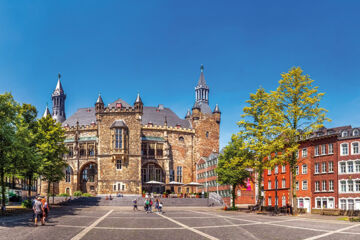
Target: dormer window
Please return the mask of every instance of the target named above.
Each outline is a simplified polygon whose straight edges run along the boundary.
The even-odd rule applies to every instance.
[[[354,129],[353,132],[353,136],[359,136],[359,130],[358,129]]]
[[[343,137],[347,137],[348,136],[348,132],[347,131],[343,131],[341,136]]]

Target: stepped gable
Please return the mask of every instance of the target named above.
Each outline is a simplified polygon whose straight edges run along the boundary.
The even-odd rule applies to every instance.
[[[145,124],[151,123],[154,125],[158,125],[163,126],[165,122],[165,116],[166,118],[168,127],[169,126],[174,127],[178,124],[183,128],[192,128],[190,122],[190,121],[179,118],[171,109],[162,107],[143,107],[142,125],[147,125]]]
[[[89,125],[94,122],[96,122],[95,109],[95,107],[91,107],[87,108],[80,108],[71,116],[62,123],[62,126],[64,126],[68,125],[69,127],[76,126],[76,122],[78,121],[80,126],[83,125]]]
[[[123,107],[128,108],[132,107],[132,106],[123,100],[119,98],[120,99],[118,99],[112,103],[108,104],[108,106],[106,107],[111,108],[116,108],[116,106],[119,102],[122,106]]]

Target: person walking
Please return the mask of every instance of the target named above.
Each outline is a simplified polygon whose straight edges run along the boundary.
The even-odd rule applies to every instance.
[[[160,201],[159,200],[158,212],[163,213],[163,209],[162,211],[163,207],[163,203]]]
[[[39,219],[40,219],[42,225],[44,225],[44,219],[43,215],[44,209],[42,204],[40,200],[40,196],[39,198],[38,196],[34,203],[33,209],[35,217],[35,227],[37,227],[38,218]]]
[[[146,213],[149,213],[150,203],[149,199],[146,199],[145,202],[145,209]]]
[[[138,211],[137,203],[137,199],[134,199],[133,202],[133,211]]]
[[[44,210],[44,214],[43,219],[44,217],[44,222],[48,220],[49,208],[48,202],[47,202],[46,198],[43,198],[43,202],[42,200]]]

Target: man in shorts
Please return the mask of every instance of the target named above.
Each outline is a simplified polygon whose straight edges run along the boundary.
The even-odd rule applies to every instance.
[[[36,228],[38,219],[39,217],[42,224],[43,225],[44,225],[44,221],[43,214],[44,210],[41,200],[40,202],[40,197],[37,197],[36,201],[34,203],[33,207],[35,218],[35,226]]]

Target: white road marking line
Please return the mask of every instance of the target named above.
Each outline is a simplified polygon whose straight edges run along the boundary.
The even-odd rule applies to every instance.
[[[169,217],[156,213],[160,216],[174,223],[176,223],[176,224],[181,226],[186,229],[196,233],[206,238],[213,240],[220,240],[217,238],[202,232],[198,230],[181,223],[182,222],[179,222]]]
[[[231,217],[224,216],[216,214],[206,213],[196,211],[190,210],[187,211],[193,212],[199,214],[203,214],[213,216],[224,218],[232,219],[236,220],[240,220],[248,222],[258,223],[260,221],[255,221],[246,219],[242,219]]]
[[[129,228],[113,227],[95,227],[95,229],[99,229],[116,230],[186,230],[185,228],[181,227],[177,227],[161,228],[150,228],[152,227],[144,228]]]
[[[245,229],[240,226],[235,226],[238,228],[242,230],[246,236],[251,238],[255,240],[259,240],[258,238],[249,231]],[[231,223],[229,224],[236,225],[233,223],[228,219],[224,218],[225,221]],[[252,225],[254,224],[252,223],[251,223]]]
[[[60,225],[53,225],[56,227],[62,227],[77,228],[86,228],[86,226],[80,226],[68,225],[64,225],[58,224]]]
[[[345,230],[347,230],[355,227],[360,226],[360,224],[356,224],[354,225],[353,225],[343,228],[333,231],[329,232],[323,234],[308,238],[304,239],[305,240],[313,240],[321,238],[327,236],[337,233],[339,233]]]
[[[79,240],[81,239],[91,230],[98,224],[114,211],[115,210],[111,210],[104,215],[98,219],[93,223],[89,226],[87,227],[71,239],[72,240]]]

